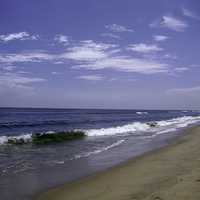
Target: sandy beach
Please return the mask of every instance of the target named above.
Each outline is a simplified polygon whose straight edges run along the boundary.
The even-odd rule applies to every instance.
[[[153,200],[196,200],[200,199],[200,127],[195,127],[187,130],[185,135],[176,139],[176,141],[172,142],[166,147],[146,154],[103,172],[98,173],[89,177],[76,181],[48,191],[35,198],[38,200],[94,200]]]

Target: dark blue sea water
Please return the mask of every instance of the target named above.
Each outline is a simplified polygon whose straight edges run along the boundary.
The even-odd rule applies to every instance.
[[[94,129],[112,127],[117,126],[121,126],[129,123],[136,122],[142,122],[153,121],[166,120],[179,117],[188,116],[198,116],[200,113],[197,111],[181,111],[169,110],[165,111],[161,110],[108,110],[86,109],[40,109],[18,108],[0,108],[0,135],[18,135],[30,133],[34,132],[57,131],[69,130],[74,129]]]
[[[200,111],[174,110],[109,110],[87,109],[50,109],[16,108],[0,108],[0,189],[1,199],[6,200],[29,200],[36,194],[44,190],[64,183],[112,166],[124,161],[130,158],[159,147],[165,145],[169,139],[172,139],[179,134],[182,129],[200,122]],[[86,136],[84,139],[61,143],[44,145],[33,145],[30,140],[31,134],[38,133],[49,133],[53,134],[60,131],[77,130],[85,131]],[[7,144],[8,138],[22,138],[28,141],[26,145],[11,145]],[[156,127],[150,126],[148,122],[156,122]]]

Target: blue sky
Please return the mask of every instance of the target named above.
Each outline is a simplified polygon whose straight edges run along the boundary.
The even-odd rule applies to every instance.
[[[154,109],[200,109],[200,81],[199,77],[200,63],[200,41],[199,37],[200,29],[200,2],[196,0],[156,0],[152,1],[140,0],[83,0],[56,0],[34,1],[20,0],[16,1],[10,0],[1,0],[0,7],[0,106],[33,107],[97,108]]]

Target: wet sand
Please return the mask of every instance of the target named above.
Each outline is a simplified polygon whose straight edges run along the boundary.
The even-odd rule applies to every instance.
[[[170,143],[167,147],[147,153],[134,159],[103,172],[98,173],[89,177],[69,183],[41,194],[40,196],[35,199],[40,200],[115,200],[200,200],[200,126],[186,130],[186,134]]]

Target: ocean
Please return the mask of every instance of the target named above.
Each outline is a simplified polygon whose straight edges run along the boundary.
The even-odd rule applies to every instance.
[[[91,174],[100,170],[106,169],[129,159],[165,145],[171,140],[182,133],[182,129],[200,122],[200,111],[182,110],[114,110],[92,109],[64,109],[8,108],[0,108],[0,191],[1,199],[6,200],[28,200],[33,199],[34,195],[45,190]],[[41,145],[37,145],[32,142],[32,135],[37,133],[42,134],[55,134],[59,132],[75,131],[80,130],[86,135],[84,138],[60,143],[52,143]],[[10,139],[22,139],[26,143],[21,145],[9,144]]]

